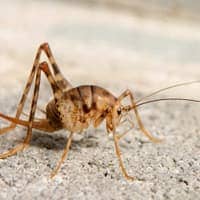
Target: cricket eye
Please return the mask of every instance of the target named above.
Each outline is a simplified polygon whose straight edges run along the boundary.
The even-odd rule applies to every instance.
[[[121,109],[120,107],[117,111],[117,114],[120,115],[121,113]]]

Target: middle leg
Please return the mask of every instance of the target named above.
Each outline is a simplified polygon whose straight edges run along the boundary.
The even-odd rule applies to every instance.
[[[57,174],[59,169],[60,169],[61,165],[65,159],[69,151],[71,145],[73,134],[72,132],[71,132],[67,142],[66,145],[66,146],[60,160],[55,168],[52,172],[50,178],[52,178]]]

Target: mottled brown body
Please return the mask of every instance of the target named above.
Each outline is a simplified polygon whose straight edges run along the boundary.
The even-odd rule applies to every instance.
[[[127,132],[121,134],[117,134],[116,129],[118,125],[120,125],[122,116],[132,110],[135,112],[136,118],[140,129],[148,138],[155,142],[160,141],[150,135],[151,134],[145,130],[138,113],[133,95],[130,90],[126,90],[117,98],[105,89],[98,86],[89,85],[85,85],[77,87],[73,87],[68,80],[65,79],[61,73],[57,64],[56,63],[52,53],[47,43],[43,43],[39,48],[36,55],[31,72],[26,85],[22,96],[17,108],[16,116],[13,118],[0,113],[0,117],[12,122],[10,126],[0,129],[0,134],[4,134],[14,129],[18,125],[27,126],[27,133],[23,142],[14,148],[0,155],[0,158],[6,158],[9,156],[13,155],[27,147],[30,142],[33,128],[44,131],[50,132],[54,132],[61,129],[65,129],[70,132],[67,143],[62,156],[61,159],[52,173],[51,177],[56,175],[69,150],[72,140],[73,133],[77,132],[81,132],[91,124],[96,128],[102,123],[105,118],[106,124],[107,132],[112,132],[115,146],[116,152],[123,175],[128,179],[134,179],[128,175],[122,161],[121,155],[118,143],[121,137],[125,135]],[[40,84],[41,72],[45,74],[53,91],[54,97],[46,106],[46,111],[42,111],[47,114],[44,119],[36,120],[35,115],[36,110]],[[34,88],[28,122],[19,118],[23,112],[24,105],[28,94],[33,83],[34,83]],[[51,70],[47,62],[40,62],[40,56],[43,51],[47,56],[51,65]],[[126,97],[130,97],[130,105],[123,106],[121,102]]]
[[[111,118],[111,112],[113,108],[121,105],[117,103],[117,99],[111,93],[104,89],[100,87],[91,85],[82,86],[76,87],[64,92],[61,98],[56,102],[53,99],[47,106],[47,118],[52,126],[56,128],[64,128],[71,132],[82,132],[83,130],[88,128],[91,123],[95,128],[99,126],[105,118],[107,122],[107,129],[109,132],[113,130],[110,126]]]

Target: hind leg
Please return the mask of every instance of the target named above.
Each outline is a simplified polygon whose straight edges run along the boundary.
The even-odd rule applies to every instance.
[[[19,103],[17,107],[17,109],[15,117],[19,119],[20,116],[24,107],[25,102],[28,94],[30,90],[37,67],[39,60],[39,56],[40,52],[38,52],[34,61],[34,63],[30,74],[24,90]],[[11,124],[11,125],[7,127],[0,129],[0,134],[4,134],[12,130],[16,127],[16,124],[12,123]]]
[[[72,86],[70,82],[63,76],[56,62],[52,52],[48,43],[43,43],[40,47],[45,53],[47,57],[48,58],[53,70],[54,78],[58,86],[61,90],[66,91],[72,88]]]
[[[27,134],[23,142],[14,148],[13,148],[6,152],[2,154],[0,154],[0,159],[5,158],[9,156],[11,156],[15,154],[19,151],[23,150],[29,143],[32,135],[32,127],[35,113],[37,104],[38,97],[39,93],[39,89],[41,76],[41,71],[39,67],[36,76],[34,91],[34,92],[31,105],[31,109],[29,117],[29,123],[28,127]]]
[[[28,128],[26,137],[23,142],[16,147],[2,154],[0,154],[0,158],[5,158],[9,156],[11,156],[22,150],[26,147],[27,147],[30,141],[32,134],[32,130],[34,118],[36,110],[37,103],[38,99],[39,91],[41,76],[41,70],[44,72],[48,79],[53,91],[56,100],[58,98],[62,95],[62,92],[57,85],[51,73],[47,63],[45,62],[44,62],[40,64],[36,74],[35,84],[33,96],[31,105],[31,109],[28,122]]]
[[[42,49],[40,46],[36,54],[33,65],[31,72],[29,76],[25,87],[22,95],[18,105],[17,108],[16,114],[15,116],[18,120],[19,118],[20,117],[23,110],[24,106],[26,100],[32,84],[34,77],[39,65],[40,56],[41,56]],[[9,131],[13,130],[16,126],[16,124],[12,123],[11,124],[11,125],[7,127],[0,129],[0,134],[4,134],[8,132]]]
[[[46,43],[44,43],[40,45],[36,54],[31,72],[29,76],[22,96],[17,107],[16,115],[15,116],[18,120],[21,115],[24,107],[24,105],[26,100],[32,84],[36,72],[38,68],[41,55],[42,51],[44,51],[48,58],[52,66],[55,77],[55,81],[60,89],[62,90],[66,90],[72,87],[70,83],[65,79],[60,71],[58,66],[56,63],[50,48],[48,44]],[[3,134],[4,134],[16,128],[16,124],[15,123],[11,123],[10,126],[0,129],[0,135]]]

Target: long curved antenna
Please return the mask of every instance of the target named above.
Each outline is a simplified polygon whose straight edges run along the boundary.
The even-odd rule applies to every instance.
[[[171,97],[173,98],[165,98],[155,99],[143,102],[136,104],[135,108],[136,107],[138,107],[142,105],[155,102],[162,101],[182,101],[180,100],[184,101],[188,101],[193,102],[200,103],[200,100],[191,99],[185,98],[175,98]]]
[[[181,83],[169,86],[155,91],[143,97],[136,101],[136,104],[147,98],[152,96],[158,93],[171,89],[177,87],[188,85],[196,83],[200,83],[200,80],[195,80],[197,81],[193,81]]]

